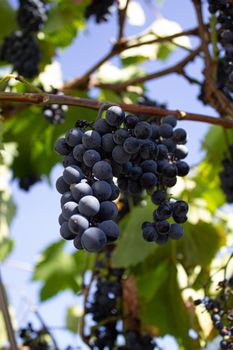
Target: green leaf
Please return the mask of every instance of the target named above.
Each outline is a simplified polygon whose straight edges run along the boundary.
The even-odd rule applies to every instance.
[[[76,306],[72,306],[67,309],[66,318],[66,328],[72,332],[72,333],[77,334],[78,330],[79,321],[83,314],[83,311],[79,306],[75,305]]]
[[[13,9],[10,5],[10,3],[6,0],[1,0],[0,3],[0,21],[1,25],[0,38],[0,42],[2,41],[5,36],[11,34],[14,30],[16,28],[15,13]]]
[[[192,268],[195,268],[195,266],[199,265],[204,268],[208,267],[212,260],[215,256],[220,247],[226,243],[225,230],[223,225],[203,222],[204,221],[199,221],[195,226],[187,222],[184,227],[185,231],[185,235],[177,244],[177,255],[181,257],[180,261],[184,267],[187,271]]]
[[[165,280],[167,277],[167,271],[168,271],[170,267],[170,263],[166,260],[162,261],[157,265],[155,265],[154,269],[146,268],[144,272],[140,274],[139,274],[137,279],[138,284],[138,288],[140,295],[144,302],[149,302],[154,296],[161,284],[163,284]]]
[[[62,158],[57,155],[54,150],[54,142],[70,128],[72,128],[78,119],[84,119],[92,122],[96,117],[97,112],[83,108],[70,107],[66,115],[64,123],[57,125],[50,125],[45,119],[41,108],[37,106],[32,106],[10,118],[5,124],[4,140],[9,141],[14,140],[18,145],[18,155],[14,160],[12,167],[14,177],[21,177],[33,174],[42,175],[49,175],[51,170],[56,163],[62,163]],[[77,91],[76,93],[80,96],[84,96],[84,93]]]
[[[50,10],[48,20],[44,26],[43,31],[45,35],[45,39],[56,47],[64,48],[70,44],[76,36],[79,29],[83,29],[84,25],[84,11],[87,1],[83,1],[79,4],[73,1],[69,0],[67,1],[62,1],[58,2],[57,6],[53,6]]]
[[[0,261],[4,261],[12,251],[14,247],[15,242],[13,240],[4,238],[1,242],[0,240]]]
[[[187,349],[192,350],[196,350],[200,348],[197,340],[191,338],[188,333],[190,329],[198,329],[198,324],[196,319],[193,314],[190,314],[190,310],[187,309],[182,298],[180,289],[177,280],[177,269],[175,265],[171,260],[167,260],[167,269],[161,270],[162,275],[162,280],[149,302],[141,296],[140,302],[141,318],[144,323],[156,328],[160,335],[170,334],[176,337],[177,341]],[[141,282],[139,278],[138,284],[139,290],[140,288]],[[146,288],[145,284],[142,288]]]
[[[150,202],[144,208],[138,207],[134,207],[121,223],[120,228],[120,238],[117,244],[117,246],[113,254],[113,263],[119,266],[126,267],[133,266],[137,264],[145,259],[157,249],[157,246],[154,244],[148,244],[142,237],[141,228],[141,224],[145,221],[150,221],[152,218],[152,213],[154,209],[154,205]]]
[[[42,287],[40,293],[40,297],[42,301],[46,300],[52,297],[62,291],[68,289],[72,290],[76,294],[80,289],[82,281],[82,275],[81,273],[84,266],[84,259],[85,253],[80,251],[70,254],[66,253],[64,249],[64,241],[60,241],[52,244],[42,252],[42,255],[35,268],[33,276],[33,280],[40,281],[42,282]]]

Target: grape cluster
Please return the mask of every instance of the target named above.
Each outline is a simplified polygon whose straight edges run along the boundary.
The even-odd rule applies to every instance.
[[[213,298],[206,297],[202,299],[195,300],[194,304],[198,305],[202,304],[205,308],[205,309],[210,315],[214,327],[219,333],[222,338],[220,342],[220,350],[228,350],[233,349],[233,311],[232,307],[229,303],[230,298],[232,298],[233,288],[233,277],[222,281],[218,283],[218,287],[219,293],[217,297],[213,299]]]
[[[20,5],[17,12],[17,20],[21,30],[15,32],[5,37],[2,45],[0,49],[0,61],[6,61],[13,65],[13,69],[26,78],[31,79],[39,74],[39,64],[41,60],[41,55],[40,48],[37,42],[35,35],[41,28],[44,23],[47,19],[47,11],[44,3],[40,0],[20,0]]]
[[[93,296],[91,301],[87,307],[87,314],[91,314],[93,321],[98,324],[102,322],[105,324],[97,328],[92,326],[91,331],[91,344],[96,350],[111,349],[115,348],[118,335],[119,334],[118,319],[120,319],[122,315],[122,292],[121,281],[124,270],[122,269],[112,268],[111,267],[103,269],[105,268],[100,269],[101,273],[97,276],[96,283],[96,290]]]
[[[50,350],[51,348],[49,338],[50,340],[50,337],[48,333],[45,329],[35,330],[30,322],[25,328],[20,329],[19,333],[19,337],[21,338],[23,345],[28,347],[32,350]]]
[[[222,86],[223,81],[221,77],[221,87],[227,94],[233,92],[233,4],[231,0],[208,0],[210,13],[216,14],[217,20],[221,34],[221,42],[224,52],[224,57],[222,57],[221,62],[222,67],[225,73],[225,79],[224,80],[225,86]]]
[[[227,156],[222,160],[223,170],[219,175],[221,184],[221,187],[224,193],[225,193],[226,199],[228,203],[232,203],[233,201],[233,144],[229,146],[229,157]]]
[[[57,180],[56,185],[57,189],[62,195],[61,199],[62,213],[58,220],[61,225],[60,233],[64,239],[74,239],[74,246],[78,249],[85,249],[90,252],[97,252],[103,249],[108,242],[113,242],[118,238],[119,232],[118,225],[113,221],[117,218],[118,212],[117,206],[113,201],[119,196],[119,191],[113,180],[113,169],[109,161],[105,148],[105,143],[104,139],[96,129],[86,131],[80,128],[73,128],[67,132],[65,137],[58,140],[55,145],[55,149],[59,154],[64,155],[64,159],[63,164],[65,168],[62,176]],[[109,146],[109,141],[106,145]]]
[[[14,69],[21,75],[29,79],[35,77],[39,72],[39,68],[38,66],[41,58],[40,49],[33,35],[30,33],[19,31],[17,31],[12,34],[4,38],[4,42],[1,48],[0,55],[0,60],[8,62],[12,64]]]
[[[68,110],[68,106],[67,105],[63,105],[54,104],[50,105],[47,105],[43,107],[43,113],[44,117],[48,123],[55,125],[63,123],[65,119],[65,112],[69,111]],[[64,94],[57,89],[53,88],[52,91],[49,92],[52,94],[62,95]]]
[[[45,5],[41,0],[19,0],[20,5],[18,10],[17,13],[17,20],[20,27],[24,30],[30,32],[38,32],[46,21],[47,19],[47,14],[46,10]]]
[[[88,19],[92,16],[94,16],[96,21],[96,23],[106,22],[108,19],[110,15],[110,7],[113,6],[116,1],[114,0],[100,0],[102,1],[96,0],[92,0],[90,4],[86,7],[85,13],[85,17]]]
[[[146,191],[151,194],[152,202],[158,206],[153,215],[154,223],[145,222],[142,226],[144,239],[162,244],[166,242],[168,238],[177,239],[183,235],[183,229],[180,224],[184,223],[187,219],[188,206],[186,202],[171,200],[166,190],[176,184],[177,176],[186,176],[189,170],[188,164],[183,161],[188,152],[184,144],[186,140],[186,133],[184,129],[178,128],[174,129],[177,123],[175,118],[171,116],[164,117],[160,125],[154,122],[141,121],[137,116],[130,114],[126,115],[119,106],[112,106],[106,112],[106,118],[97,120],[94,125],[92,130],[85,131],[80,127],[69,130],[64,138],[57,141],[55,145],[55,150],[64,157],[63,164],[65,168],[63,175],[58,179],[56,184],[58,192],[62,194],[61,202],[62,208],[62,214],[59,219],[62,237],[66,239],[74,239],[74,244],[78,249],[82,248],[95,252],[100,250],[108,243],[117,239],[119,232],[117,224],[113,221],[117,218],[118,210],[116,204],[112,201],[117,199],[120,191],[123,197],[132,198],[135,202]],[[113,177],[117,179],[117,187],[113,181]],[[175,224],[170,224],[169,218],[174,220]]]

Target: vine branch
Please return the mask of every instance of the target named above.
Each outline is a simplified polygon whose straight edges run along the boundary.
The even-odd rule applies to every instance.
[[[18,350],[17,343],[15,337],[14,331],[10,315],[9,313],[7,300],[5,288],[2,280],[1,273],[0,271],[0,308],[2,311],[3,316],[5,324],[8,337],[10,345],[12,350]]]
[[[86,88],[90,79],[91,75],[95,72],[105,63],[116,55],[121,53],[126,50],[139,47],[146,45],[155,44],[173,40],[174,39],[182,36],[193,35],[198,35],[198,28],[193,28],[188,30],[163,37],[158,37],[154,39],[146,41],[141,41],[135,42],[131,44],[132,39],[123,39],[119,40],[115,43],[110,51],[105,55],[85,73],[80,77],[75,78],[69,82],[65,83],[61,89],[61,91],[66,92],[76,88],[76,89],[85,87]],[[139,40],[139,38],[134,38],[135,41]]]
[[[15,102],[27,104],[46,105],[54,104],[75,106],[97,110],[103,105],[103,101],[100,101],[92,99],[82,98],[70,96],[50,94],[46,94],[43,96],[39,94],[33,93],[22,93],[0,92],[0,101],[5,102]],[[161,118],[166,115],[171,115],[175,116],[179,120],[183,120],[204,122],[210,124],[222,126],[226,128],[233,128],[233,119],[222,118],[218,118],[211,116],[182,111],[178,110],[172,110],[164,108],[147,106],[134,104],[118,103],[113,102],[105,101],[109,106],[118,105],[128,112],[137,113],[142,113],[154,116],[156,118]]]
[[[124,90],[129,86],[138,84],[146,82],[167,75],[174,73],[180,74],[183,75],[183,71],[184,67],[194,59],[201,51],[201,47],[198,47],[190,53],[183,59],[181,61],[170,67],[153,73],[147,74],[141,77],[136,77],[138,78],[128,80],[122,83],[112,84],[100,83],[96,82],[92,85],[96,87],[107,88],[116,91],[120,91]]]

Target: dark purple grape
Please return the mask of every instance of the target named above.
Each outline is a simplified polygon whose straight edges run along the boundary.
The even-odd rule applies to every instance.
[[[82,171],[78,166],[74,165],[73,166],[69,166],[64,169],[63,173],[63,177],[66,183],[70,185],[76,183],[78,183],[83,179],[84,175]]]
[[[84,216],[77,214],[73,215],[69,218],[68,224],[70,231],[76,234],[82,234],[87,228],[88,230],[89,224],[89,222]]]
[[[107,243],[107,239],[105,233],[100,229],[96,227],[91,227],[84,231],[84,232],[81,237],[81,243],[84,249],[85,249],[89,252],[93,252],[96,253],[100,251],[104,248]]]
[[[61,155],[65,155],[64,156],[69,154],[71,150],[70,146],[67,144],[65,138],[61,138],[57,140],[54,145],[54,148],[57,153]]]
[[[96,181],[92,186],[93,193],[96,198],[100,201],[105,201],[109,199],[112,195],[112,188],[110,184],[108,182],[104,181]]]
[[[93,170],[93,176],[100,180],[107,180],[112,178],[113,176],[112,172],[112,168],[110,164],[108,162],[104,161],[98,161],[93,167],[92,172]]]
[[[125,114],[123,110],[119,107],[117,106],[113,106],[109,108],[108,109],[106,112],[106,122],[111,126],[118,127],[123,122],[125,118]]]
[[[78,206],[78,204],[77,203],[73,201],[68,201],[70,202],[66,202],[63,206],[62,209],[62,213],[63,217],[68,221],[71,216],[79,213]]]
[[[101,156],[100,155],[98,151],[97,153],[97,151],[93,149],[88,149],[90,150],[86,150],[83,155],[83,160],[86,166],[91,168],[95,165],[94,164],[101,160]]]
[[[60,233],[63,239],[64,238],[66,240],[73,240],[76,236],[77,235],[70,231],[70,230],[67,222],[65,222],[61,225],[60,229]]]
[[[182,226],[176,223],[177,224],[171,224],[170,230],[169,233],[169,237],[172,239],[177,240],[181,238],[184,234],[184,230],[183,230]]]
[[[77,184],[72,184],[70,187],[71,192],[74,199],[78,202],[79,202],[81,198],[88,195],[92,195],[93,193],[91,186],[87,183],[86,182],[82,182]]]
[[[57,179],[56,183],[56,187],[57,191],[61,194],[64,194],[65,192],[69,192],[70,188],[70,187],[64,180],[63,176],[61,176]]]
[[[69,146],[74,147],[77,145],[82,143],[82,141],[83,131],[81,129],[77,128],[72,128],[74,129],[71,129],[66,133],[65,138],[66,142]]]
[[[83,134],[82,141],[83,145],[88,149],[99,149],[101,145],[101,137],[99,133],[94,130],[88,130]]]
[[[98,226],[106,235],[108,241],[111,242],[117,240],[119,235],[119,230],[118,226],[114,221],[110,220],[105,220],[107,221],[102,221]]]
[[[143,139],[147,139],[151,137],[152,133],[152,129],[150,124],[146,122],[142,121],[137,123],[134,129],[134,136],[135,134],[136,138]]]
[[[89,195],[81,198],[79,202],[79,212],[83,215],[89,217],[95,216],[100,210],[100,204],[97,198],[93,196]]]

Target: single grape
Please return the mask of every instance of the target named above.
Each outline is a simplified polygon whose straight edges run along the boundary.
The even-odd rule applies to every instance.
[[[174,164],[168,163],[162,170],[163,176],[171,178],[176,176],[178,171],[177,170],[176,165]]]
[[[187,175],[189,172],[190,168],[188,164],[186,162],[182,161],[177,161],[176,164],[178,175],[178,176],[182,176],[182,177]]]
[[[66,133],[65,138],[66,142],[69,146],[74,147],[77,145],[82,143],[82,141],[83,131],[81,129],[77,128],[72,128]]]
[[[78,214],[78,205],[77,203],[73,201],[68,201],[70,202],[67,202],[63,205],[62,209],[62,213],[63,217],[67,220],[69,220],[70,217],[75,214]]]
[[[172,126],[174,128],[177,124],[177,120],[174,116],[168,115],[169,116],[164,116],[166,117],[162,118],[162,124],[168,124]]]
[[[64,156],[63,161],[62,163],[64,167],[67,167],[73,165],[78,165],[77,162],[77,160],[73,157],[73,153],[69,153],[71,154]]]
[[[77,235],[70,231],[70,230],[67,222],[65,222],[61,225],[60,229],[60,233],[62,237],[66,240],[73,240],[76,236]]]
[[[104,201],[100,203],[100,207],[99,214],[100,219],[105,220],[109,220],[116,219],[116,218],[118,214],[118,209],[115,203],[114,203],[110,201]]]
[[[170,230],[169,233],[169,237],[175,240],[177,240],[181,238],[184,234],[184,231],[181,225],[177,224],[171,224]]]
[[[87,195],[89,196],[82,197],[79,202],[79,213],[83,215],[89,217],[95,216],[100,210],[100,204],[97,198],[93,197],[95,196]]]
[[[168,157],[168,148],[163,144],[159,144],[157,147],[157,159],[161,160],[163,159],[167,159]]]
[[[112,153],[112,157],[114,161],[120,164],[123,164],[129,161],[130,157],[131,156],[127,153],[125,151],[121,145],[117,145],[113,150]]]
[[[73,215],[69,218],[68,224],[70,231],[76,234],[82,234],[87,228],[88,230],[89,225],[89,221],[84,216],[77,214]]]
[[[156,161],[152,160],[147,160],[143,161],[140,165],[140,168],[141,166],[143,172],[150,172],[155,174],[157,170],[157,165]]]
[[[65,194],[64,193],[69,191],[70,190],[70,186],[65,182],[63,176],[60,176],[56,181],[56,187],[57,191],[61,194]]]
[[[73,166],[69,166],[64,169],[63,173],[63,177],[66,183],[70,185],[75,183],[79,183],[82,179],[84,176],[83,172],[82,171],[78,166],[74,165]]]
[[[94,130],[98,132],[101,135],[103,135],[107,133],[111,132],[112,128],[110,126],[106,121],[106,120],[101,118],[97,120],[94,125]]]
[[[88,149],[99,149],[101,145],[101,137],[99,133],[94,130],[88,130],[83,134],[82,141],[83,145]]]
[[[97,181],[92,185],[93,195],[100,201],[104,201],[109,200],[112,194],[112,188],[110,184],[108,182],[104,181]]]
[[[78,202],[79,202],[81,198],[88,195],[92,195],[93,193],[91,186],[87,183],[86,182],[82,182],[77,184],[72,184],[70,187],[71,192],[74,199]]]
[[[174,203],[173,210],[173,214],[177,216],[185,216],[187,214],[188,210],[188,204],[184,201],[177,201]]]
[[[132,137],[128,137],[125,141],[123,145],[124,151],[128,153],[129,154],[134,154],[138,152],[140,148],[140,141],[136,138]]]
[[[168,221],[164,220],[160,221],[157,221],[155,224],[156,231],[160,234],[168,234],[170,230],[170,223]]]
[[[154,241],[157,237],[158,235],[153,224],[149,223],[146,225],[142,225],[142,232],[144,240],[149,241],[147,242],[151,242]]]
[[[187,134],[185,130],[181,128],[178,128],[174,130],[173,135],[173,139],[174,139],[176,143],[181,144],[185,142],[186,142]]]
[[[73,155],[76,160],[80,162],[83,162],[83,156],[86,150],[87,149],[83,146],[85,145],[80,144],[78,145],[76,145],[73,150]]]
[[[79,234],[77,235],[76,235],[73,241],[74,247],[79,250],[83,250],[84,248],[81,241],[81,235]]]
[[[60,214],[58,220],[59,224],[62,225],[65,221],[66,223],[66,221],[62,214]]]
[[[66,192],[62,195],[60,201],[62,207],[66,202],[73,201],[74,199],[71,192],[69,191],[67,192]]]
[[[98,226],[106,235],[108,241],[111,242],[117,240],[119,235],[119,230],[118,226],[114,221],[110,220],[106,220],[106,221],[101,222]]]
[[[149,160],[155,158],[157,154],[157,147],[155,143],[149,140],[145,140],[145,141],[141,143],[140,150],[140,154],[141,158],[146,159],[144,160]]]
[[[100,251],[104,248],[107,243],[107,239],[105,233],[100,229],[96,227],[91,227],[84,231],[84,232],[81,237],[81,243],[84,249],[85,249],[89,252],[93,252],[96,253]]]
[[[162,178],[162,182],[164,186],[170,187],[174,187],[177,181],[177,178],[175,177],[169,177],[163,176]]]
[[[117,127],[123,122],[125,118],[125,114],[123,110],[119,107],[117,106],[113,106],[109,108],[108,108],[106,112],[106,122],[111,126]]]
[[[95,177],[100,180],[107,180],[112,178],[113,176],[112,172],[112,168],[110,164],[108,162],[104,161],[98,161],[98,162],[94,164],[93,169],[92,169],[94,177]]]
[[[119,197],[120,193],[120,191],[118,187],[112,182],[111,184],[110,182],[111,188],[112,193],[109,199],[110,200],[112,201],[117,199]]]
[[[122,145],[124,142],[129,136],[129,135],[128,131],[123,128],[118,128],[120,129],[117,129],[113,135],[113,139],[115,143],[115,144]]]
[[[154,187],[157,183],[157,176],[154,174],[150,172],[147,172],[143,174],[140,181],[142,186],[146,189],[150,189]]]
[[[177,145],[174,155],[176,159],[181,160],[179,159],[184,159],[188,154],[188,150],[186,146],[182,145]]]
[[[152,193],[154,194],[151,195],[151,199],[153,203],[158,205],[162,203],[166,200],[166,192],[163,190],[159,190]]]
[[[139,121],[139,118],[137,116],[130,114],[126,116],[125,121],[125,126],[129,129],[133,129]]]
[[[151,137],[152,133],[152,128],[150,124],[146,122],[142,121],[137,123],[134,129],[134,136],[135,134],[136,138],[143,139],[147,139]]]
[[[61,155],[65,155],[64,156],[69,154],[71,150],[71,149],[67,143],[66,144],[65,138],[61,138],[57,140],[54,145],[54,148],[57,153]]]
[[[112,152],[112,151],[115,146],[115,144],[113,138],[113,134],[111,133],[106,133],[106,134],[102,136],[102,147],[104,151],[109,153]]]
[[[170,124],[164,123],[159,126],[159,135],[164,138],[167,139],[167,138],[171,138],[173,134],[173,128]]]
[[[156,211],[157,216],[159,220],[165,220],[169,218],[172,214],[172,211],[169,204],[167,203],[163,203],[159,205]]]
[[[167,234],[158,234],[157,238],[156,236],[155,242],[159,245],[163,245],[166,244],[169,238],[169,235]]]
[[[97,151],[93,149],[89,149],[88,151],[87,149],[83,155],[83,160],[86,166],[92,168],[96,162],[100,161],[101,160],[101,156],[100,155],[98,151],[97,153]]]

